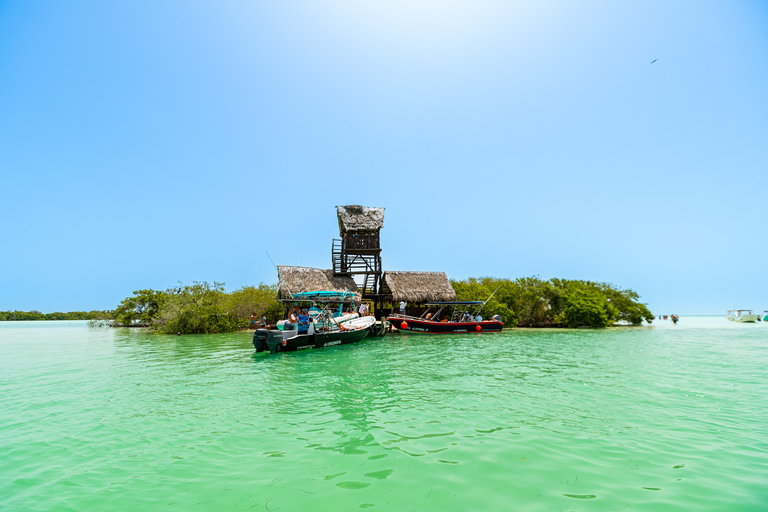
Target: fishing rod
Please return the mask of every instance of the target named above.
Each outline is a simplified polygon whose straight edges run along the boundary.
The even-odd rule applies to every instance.
[[[483,304],[482,306],[483,308],[498,290],[501,286],[500,284],[496,289]]]
[[[278,267],[275,264],[271,257],[265,249],[265,252],[276,271],[278,276],[278,280],[279,284],[283,284],[282,281]],[[290,294],[290,291],[287,286],[288,285],[285,285],[289,292]]]
[[[477,308],[476,308],[474,316],[482,310],[482,309],[490,300],[495,294],[501,286],[502,285],[499,285],[483,304]]]
[[[265,251],[265,252],[273,266],[274,266],[278,274],[278,279],[280,279],[279,275],[279,271],[277,267],[266,250]]]

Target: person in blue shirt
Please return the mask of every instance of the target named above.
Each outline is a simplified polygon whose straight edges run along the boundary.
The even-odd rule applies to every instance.
[[[308,330],[310,316],[309,318],[308,312],[305,307],[298,316],[298,334],[306,334]]]

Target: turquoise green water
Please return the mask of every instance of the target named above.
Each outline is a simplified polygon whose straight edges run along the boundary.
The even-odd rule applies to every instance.
[[[768,324],[738,325],[719,317],[683,317],[677,327],[666,321],[654,327],[595,330],[512,330],[499,334],[460,336],[389,336],[353,345],[299,353],[254,355],[249,334],[170,337],[110,329],[90,329],[82,322],[0,322],[0,509],[16,511],[177,510],[372,510],[421,511],[693,510],[768,511],[768,391]]]

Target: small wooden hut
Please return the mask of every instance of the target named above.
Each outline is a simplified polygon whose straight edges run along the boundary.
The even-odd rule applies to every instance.
[[[334,276],[348,276],[355,280],[360,291],[363,299],[373,302],[375,312],[381,306],[381,283],[382,271],[380,237],[380,231],[384,223],[384,208],[370,207],[355,205],[337,206],[337,210],[340,238],[333,240],[332,251],[332,264]],[[376,312],[377,317],[381,316]]]
[[[360,299],[360,293],[356,284],[353,278],[349,276],[341,276],[335,275],[331,269],[320,269],[304,267],[288,266],[278,266],[279,283],[278,292],[278,299],[290,299],[293,293],[315,291],[349,291],[355,294],[355,299],[358,303]]]
[[[431,302],[456,301],[456,294],[445,272],[418,272],[396,271],[387,271],[383,273],[382,286],[382,292],[385,302],[390,302],[395,309],[400,301],[405,301],[412,305],[409,310],[416,306]]]

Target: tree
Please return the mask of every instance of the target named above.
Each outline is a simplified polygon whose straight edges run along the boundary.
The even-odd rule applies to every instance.
[[[276,323],[282,316],[283,308],[277,300],[277,285],[267,285],[261,282],[258,287],[250,286],[244,286],[237,290],[229,294],[226,300],[227,309],[231,314],[240,319],[249,319],[253,313],[259,318],[259,325],[261,316],[264,315],[269,323]]]
[[[247,319],[236,317],[226,310],[226,295],[224,291],[224,283],[213,282],[213,286],[206,282],[195,282],[191,285],[184,286],[180,283],[179,287],[166,290],[164,298],[160,304],[160,308],[152,325],[153,329],[161,333],[218,333],[235,331],[247,325]]]
[[[562,313],[558,315],[557,322],[568,327],[590,327],[601,328],[609,325],[608,303],[606,297],[595,290],[584,287],[573,287],[565,296],[564,307]]]
[[[542,327],[553,326],[578,327],[582,326],[603,327],[619,322],[627,322],[638,325],[644,320],[652,320],[653,316],[645,305],[639,302],[639,295],[631,290],[621,290],[609,284],[578,280],[553,279],[546,281],[537,276],[514,279],[514,281],[485,277],[478,279],[472,278],[462,281],[450,281],[460,300],[486,300],[498,288],[483,309],[483,315],[487,317],[497,314],[501,315],[506,326]]]
[[[158,314],[162,303],[165,299],[166,293],[149,289],[133,291],[133,296],[124,299],[114,312],[114,318],[113,322],[115,326],[151,326]]]

